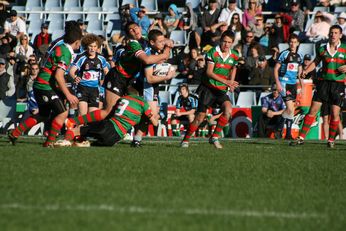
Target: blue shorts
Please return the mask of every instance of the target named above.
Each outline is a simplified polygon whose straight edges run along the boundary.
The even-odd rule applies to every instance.
[[[146,101],[158,101],[158,86],[150,84],[146,82],[144,82],[143,96]]]

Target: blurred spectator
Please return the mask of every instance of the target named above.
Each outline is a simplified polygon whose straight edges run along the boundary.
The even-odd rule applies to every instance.
[[[258,135],[263,138],[268,137],[268,127],[271,126],[275,136],[277,139],[282,137],[283,121],[282,114],[285,110],[285,106],[284,102],[275,85],[272,88],[272,93],[266,96],[261,99],[262,110],[262,114],[259,118],[258,125]]]
[[[30,67],[30,74],[27,83],[26,87],[27,91],[27,95],[28,99],[27,98],[28,104],[28,108],[31,115],[34,115],[38,113],[38,106],[36,100],[34,96],[33,87],[34,80],[37,78],[39,71],[39,66],[37,63],[33,63]]]
[[[189,54],[182,53],[177,56],[178,58],[178,65],[177,69],[179,73],[176,78],[180,79],[184,79],[184,80],[186,83],[191,70],[189,69],[191,61],[191,58]]]
[[[337,18],[337,22],[336,24],[340,26],[341,26],[341,27],[343,31],[343,35],[345,38],[346,34],[346,12],[342,12]]]
[[[21,18],[17,16],[17,11],[13,10],[11,10],[9,15],[10,17],[5,23],[4,27],[5,29],[5,33],[9,33],[12,35],[17,37],[18,40],[22,35],[26,34],[26,26],[25,22]]]
[[[280,43],[284,43],[288,41],[289,32],[291,23],[292,21],[292,17],[286,14],[276,14],[275,17],[275,21],[273,25],[270,30],[269,35],[269,47],[279,46],[277,45]]]
[[[231,20],[234,14],[237,13],[239,17],[239,21],[241,24],[242,20],[242,14],[243,14],[242,10],[239,9],[236,4],[236,0],[228,0],[228,7],[222,9],[221,13],[218,19],[218,22],[225,22],[229,25],[231,24]]]
[[[255,18],[256,22],[253,24],[252,24],[249,26],[251,31],[254,33],[255,40],[258,41],[259,41],[262,36],[264,35],[265,31],[265,26],[263,20],[264,20],[262,15],[256,15]]]
[[[211,30],[209,32],[205,33],[204,41],[204,45],[216,46],[219,45],[221,36],[227,29],[228,31],[228,26],[226,22],[219,22],[221,23],[217,23],[211,26]]]
[[[268,61],[267,60],[269,67],[274,68],[276,64],[277,60],[278,56],[279,58],[280,51],[279,53],[279,48],[277,47],[273,47],[270,49],[270,53],[271,57]]]
[[[233,46],[237,45],[242,39],[242,37],[245,37],[246,32],[244,27],[243,26],[240,21],[241,18],[239,14],[238,13],[234,13],[231,20],[230,24],[228,28],[234,33],[234,41]]]
[[[17,102],[22,102],[27,101],[27,83],[29,79],[30,70],[30,66],[26,64],[27,65],[22,66],[18,80],[16,86],[16,94]]]
[[[201,82],[203,76],[206,75],[206,64],[204,56],[203,57],[202,55],[197,57],[197,63],[194,70],[193,71],[193,78],[188,78],[188,83],[190,84],[199,85]]]
[[[242,23],[246,29],[247,31],[251,30],[250,26],[255,24],[256,22],[255,16],[261,14],[262,14],[261,9],[262,8],[258,5],[258,1],[256,0],[249,0],[249,4],[247,9],[244,10],[243,16]]]
[[[97,36],[101,39],[101,46],[99,51],[97,52],[99,53],[104,57],[107,59],[112,58],[113,56],[113,51],[109,44],[107,40],[104,36],[100,35]]]
[[[257,63],[260,56],[262,56],[261,52],[260,54],[261,46],[258,44],[253,44],[250,48],[250,55],[245,58],[245,67],[248,71],[249,73],[253,71],[253,69],[257,67]]]
[[[132,21],[136,22],[141,28],[142,30],[142,35],[146,37],[149,31],[150,24],[151,24],[149,19],[147,15],[146,16],[147,10],[144,6],[140,6],[139,8],[137,7],[130,8],[130,14]]]
[[[150,26],[149,29],[149,31],[155,29],[160,30],[165,36],[166,34],[166,29],[164,28],[163,19],[162,13],[159,13],[154,16],[154,20]]]
[[[6,57],[6,56],[12,49],[12,48],[9,41],[10,40],[9,36],[5,35],[7,36],[2,37],[0,43],[0,58],[2,58]]]
[[[290,6],[290,10],[288,14],[292,17],[292,20],[291,27],[293,31],[297,31],[302,32],[304,31],[304,23],[305,17],[304,12],[300,8],[300,4],[299,0],[292,0]]]
[[[250,85],[271,85],[274,81],[274,76],[273,71],[274,70],[269,67],[266,59],[265,56],[259,56],[258,60],[257,61],[256,67],[251,70],[249,77],[250,81],[249,82]],[[264,87],[256,90],[256,95],[259,96],[262,91],[267,91],[269,87]]]
[[[203,30],[201,42],[201,45],[204,46],[207,44],[204,42],[210,40],[207,38],[211,36],[210,33],[213,33],[214,32],[211,32],[212,26],[218,23],[218,18],[220,14],[220,10],[217,8],[218,4],[217,5],[217,0],[209,0],[209,5],[208,10],[204,10],[204,11],[201,17],[200,23]]]
[[[29,59],[30,55],[34,54],[34,50],[29,44],[29,39],[27,35],[23,34],[20,38],[20,43],[15,49],[15,53],[18,55],[24,56],[26,62]]]
[[[180,126],[178,126],[178,121],[179,119],[179,123],[184,123],[186,127],[194,120],[197,107],[198,99],[197,97],[191,94],[190,95],[188,84],[181,84],[179,87],[179,91],[180,95],[178,98],[176,105],[176,110],[174,114],[172,116],[171,121],[173,133],[174,136],[180,136]]]
[[[15,92],[15,84],[14,86],[13,76],[7,73],[6,68],[6,61],[4,58],[0,58],[0,106],[6,98],[9,97],[13,96]],[[2,119],[1,117],[0,120]]]
[[[329,28],[331,27],[331,23],[334,19],[334,17],[332,14],[325,12],[317,11],[315,15],[314,21],[309,28],[306,33],[306,35],[311,42],[316,42],[327,39],[329,34]]]
[[[0,35],[4,33],[4,25],[6,20],[9,16],[8,12],[7,11],[7,6],[10,4],[6,1],[1,0],[0,3]]]
[[[83,20],[84,19],[78,19],[77,22],[79,26],[82,31],[83,36],[84,36],[88,33],[86,29],[87,26],[85,24]]]
[[[303,63],[302,67],[304,71],[313,61],[311,55],[307,54],[306,54],[303,59]],[[310,79],[314,81],[312,82],[316,83],[317,79],[317,76],[316,69],[308,73],[305,77],[305,79]]]
[[[164,25],[166,29],[168,38],[170,34],[170,33],[177,28],[181,16],[177,6],[175,4],[171,4],[168,8],[168,16],[167,14],[164,20]]]
[[[207,9],[210,3],[211,2],[214,0],[201,0],[200,3],[201,1],[200,5],[202,9],[201,11],[203,11]],[[226,5],[227,0],[217,0],[216,3],[217,3],[216,8],[220,9],[219,10],[223,9]]]
[[[43,23],[41,26],[41,31],[40,33],[36,35],[34,40],[33,47],[35,50],[36,54],[40,55],[38,56],[42,56],[45,54],[40,54],[40,49],[42,45],[46,45],[47,49],[49,45],[52,41],[52,38],[50,34],[48,34],[48,23]]]
[[[254,33],[251,31],[247,31],[246,34],[245,39],[243,39],[242,44],[242,57],[246,58],[247,57],[250,55],[250,47],[251,47],[258,44],[255,40],[254,37]],[[263,51],[261,47],[259,47],[258,53],[262,55],[263,53]]]
[[[38,62],[37,58],[35,54],[31,54],[33,55],[30,55],[28,60],[28,64],[31,65],[34,63],[38,63]]]

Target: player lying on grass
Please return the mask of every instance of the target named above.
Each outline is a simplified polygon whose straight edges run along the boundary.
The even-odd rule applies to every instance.
[[[71,133],[73,133],[72,137],[80,136],[85,137],[91,137],[97,140],[93,145],[100,146],[112,146],[121,140],[125,135],[129,129],[139,123],[144,114],[151,122],[155,126],[157,126],[158,122],[157,118],[153,116],[148,103],[141,97],[139,96],[138,91],[133,85],[135,84],[131,82],[127,89],[128,95],[121,97],[117,102],[115,106],[115,111],[113,116],[109,119],[97,122],[91,123],[85,126],[78,126],[70,130]],[[68,146],[72,146],[71,140],[58,140],[54,145],[59,147]],[[91,145],[88,141],[84,141],[80,143],[76,142],[73,145],[81,147],[87,147]]]

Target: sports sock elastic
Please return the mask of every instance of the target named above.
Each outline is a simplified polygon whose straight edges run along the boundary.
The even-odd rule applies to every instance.
[[[85,115],[80,116],[73,118],[68,119],[72,121],[77,125],[86,124],[88,123],[100,121],[102,120],[101,114],[101,110],[95,110],[95,111],[88,113]]]
[[[228,122],[228,119],[223,115],[221,115],[218,120],[214,132],[212,136],[213,138],[217,138],[221,137],[223,128],[225,127]]]
[[[18,137],[24,132],[28,130],[33,127],[33,126],[37,124],[37,120],[35,118],[31,117],[28,118],[24,121],[19,124],[13,131],[12,134],[14,137]]]
[[[50,132],[49,130],[49,134],[47,138],[46,143],[54,143],[56,139],[56,138],[60,131],[63,125],[63,124],[58,123],[55,119],[52,122]]]
[[[189,142],[190,139],[193,133],[198,129],[198,125],[192,124],[191,123],[184,137],[183,142]]]
[[[314,116],[306,115],[304,119],[304,122],[299,134],[300,137],[304,139],[305,139],[306,136],[308,132],[309,131],[312,124],[315,120],[315,117]]]
[[[329,130],[329,137],[328,141],[334,141],[337,133],[338,126],[340,122],[339,120],[335,121],[330,121]]]

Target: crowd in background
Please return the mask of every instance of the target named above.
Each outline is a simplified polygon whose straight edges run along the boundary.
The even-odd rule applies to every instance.
[[[346,12],[332,13],[337,6],[346,6],[346,1],[340,0],[284,0],[280,1],[274,0],[201,0],[198,7],[193,8],[190,2],[172,1],[160,2],[160,13],[154,14],[149,14],[150,9],[141,6],[139,0],[139,7],[131,4],[120,6],[119,11],[122,26],[129,21],[135,21],[140,25],[144,36],[152,29],[159,29],[169,38],[174,30],[185,31],[188,38],[186,46],[177,45],[169,62],[177,66],[177,78],[189,84],[198,85],[206,70],[206,64],[204,55],[210,48],[219,44],[221,35],[225,30],[231,30],[235,35],[233,49],[237,50],[240,56],[239,65],[236,80],[242,85],[260,85],[259,92],[268,90],[268,86],[274,83],[273,68],[280,51],[279,44],[287,42],[289,34],[296,33],[299,37],[301,43],[316,43],[316,48],[327,40],[329,27],[334,24],[340,25],[343,29],[344,36],[346,36]],[[17,14],[16,10],[11,10],[7,1],[0,1],[0,74],[1,88],[0,96],[1,103],[6,103],[6,98],[13,97],[19,102],[25,102],[30,91],[30,85],[38,73],[39,64],[52,40],[52,36],[48,32],[48,24],[44,22],[41,26],[41,33],[29,35],[35,37],[32,43],[29,36],[25,19]],[[123,45],[123,32],[119,34],[114,34],[108,39],[101,35],[103,45],[102,54],[112,66],[118,51]],[[311,54],[302,54],[304,58],[304,65],[308,65],[312,60]],[[84,32],[88,33],[87,24],[81,19],[79,23]],[[312,11],[317,6],[329,7],[329,11]],[[315,73],[307,78],[315,78],[319,73]],[[271,10],[274,14],[266,14]]]

